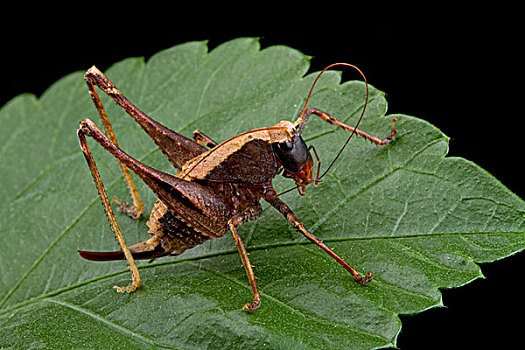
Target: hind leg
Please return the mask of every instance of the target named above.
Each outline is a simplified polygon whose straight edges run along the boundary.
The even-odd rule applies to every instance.
[[[132,255],[125,241],[110,204],[107,194],[97,167],[86,140],[84,132],[80,127],[77,132],[82,150],[91,173],[107,216],[111,227],[117,241],[128,263],[132,277],[132,283],[124,287],[114,286],[114,288],[119,292],[133,292],[140,286],[141,280],[138,269]]]
[[[198,155],[206,151],[206,148],[194,141],[173,131],[149,117],[127,99],[103,73],[94,66],[85,73],[84,77],[91,97],[104,127],[105,134],[113,144],[119,147],[116,137],[102,102],[95,88],[99,88],[110,97],[134,119],[153,140],[174,166],[176,168],[180,170],[183,164]],[[120,166],[131,195],[133,201],[133,205],[129,206],[124,202],[117,200],[113,200],[119,203],[119,210],[125,212],[133,218],[138,218],[142,213],[144,207],[138,193],[129,171],[126,166],[119,161]]]

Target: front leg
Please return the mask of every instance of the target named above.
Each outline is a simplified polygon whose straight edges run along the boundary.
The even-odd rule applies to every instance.
[[[302,223],[292,210],[278,196],[276,191],[272,188],[269,188],[264,195],[264,199],[281,213],[292,227],[303,234],[307,238],[326,252],[333,258],[354,277],[355,280],[364,285],[368,284],[372,280],[373,274],[372,272],[367,272],[365,276],[360,275],[356,270],[349,265],[340,257],[336,254],[320,240],[314,235],[306,229]]]
[[[392,120],[390,128],[390,134],[386,137],[382,139],[376,136],[370,134],[362,130],[356,128],[352,126],[346,124],[340,121],[334,117],[323,111],[319,109],[315,108],[307,108],[304,114],[301,114],[295,123],[300,130],[305,127],[303,126],[312,114],[317,116],[321,119],[333,125],[337,126],[346,130],[354,133],[358,136],[362,137],[367,140],[375,144],[380,146],[384,146],[394,139],[394,138],[397,133],[397,131],[394,127],[395,122],[400,118],[395,116]]]

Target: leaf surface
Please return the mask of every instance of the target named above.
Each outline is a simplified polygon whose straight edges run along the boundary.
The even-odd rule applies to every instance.
[[[478,263],[490,262],[513,254],[525,248],[525,203],[477,165],[461,158],[447,158],[448,138],[435,127],[415,117],[403,115],[397,125],[399,135],[388,147],[378,147],[355,138],[320,186],[308,188],[306,198],[291,192],[282,197],[310,229],[360,272],[375,271],[375,280],[366,287],[356,284],[336,262],[289,227],[281,215],[267,205],[260,220],[241,226],[239,231],[251,255],[262,296],[262,307],[251,315],[240,309],[252,296],[234,243],[229,235],[208,242],[177,257],[139,263],[144,285],[132,295],[117,294],[111,287],[128,283],[129,273],[124,262],[94,263],[80,259],[76,250],[113,250],[117,247],[79,147],[75,131],[79,120],[88,116],[99,124],[80,71],[55,82],[38,100],[32,95],[19,95],[0,110],[1,205],[0,214],[0,347],[201,349],[205,348],[358,349],[394,346],[401,325],[398,314],[414,314],[442,304],[439,288],[456,288],[482,276]],[[256,39],[235,39],[208,52],[205,42],[191,42],[160,52],[147,62],[135,57],[116,64],[105,73],[128,98],[153,118],[188,137],[196,127],[219,142],[251,129],[293,119],[301,107],[316,74],[308,74],[309,58],[289,47],[275,46],[261,50]],[[356,121],[364,102],[364,83],[351,81],[340,85],[340,73],[327,71],[318,84],[309,104],[353,125]],[[132,119],[104,96],[105,105],[123,150],[149,165],[173,173],[174,169]],[[303,132],[308,144],[314,144],[326,167],[349,134],[313,118]],[[371,88],[370,102],[360,128],[381,137],[387,134],[392,116],[385,115],[387,104],[383,93]],[[93,142],[89,142],[110,196],[128,199],[116,162]],[[135,221],[123,215],[117,215],[128,244],[147,238],[146,219]],[[143,183],[136,182],[148,209],[156,199]],[[276,178],[275,187],[281,191],[291,186],[290,180]]]

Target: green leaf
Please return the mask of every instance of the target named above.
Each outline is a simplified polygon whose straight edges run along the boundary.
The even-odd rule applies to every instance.
[[[2,200],[0,215],[0,348],[152,348],[201,349],[205,348],[360,349],[394,346],[401,326],[398,314],[414,314],[442,304],[439,288],[456,288],[482,276],[478,263],[489,262],[514,254],[525,247],[525,203],[477,165],[460,158],[446,158],[449,139],[431,124],[410,116],[400,115],[397,139],[386,147],[378,147],[355,138],[320,186],[308,188],[306,198],[291,192],[282,197],[312,231],[361,272],[375,271],[375,280],[366,287],[359,285],[331,258],[292,229],[278,212],[267,206],[259,220],[239,227],[250,254],[262,295],[262,307],[252,315],[240,310],[251,297],[250,288],[231,236],[214,239],[177,257],[139,263],[143,284],[134,294],[117,294],[111,286],[127,284],[130,276],[125,262],[97,263],[81,260],[76,250],[113,250],[117,248],[74,133],[81,118],[89,117],[99,124],[80,71],[59,80],[38,99],[30,95],[19,95],[0,110],[0,193]],[[306,75],[310,58],[290,48],[275,46],[261,50],[255,39],[238,39],[226,43],[208,53],[205,42],[186,43],[159,53],[146,62],[137,58],[121,61],[105,72],[121,91],[147,114],[188,137],[196,127],[219,142],[255,127],[270,126],[280,120],[292,120],[300,109],[316,74]],[[359,82],[340,83],[340,73],[329,71],[322,77],[309,104],[319,108],[350,124],[355,123],[364,102],[364,84]],[[105,104],[123,150],[159,170],[174,172],[169,163],[131,118],[104,96]],[[304,133],[309,144],[314,144],[326,167],[349,134],[317,119],[311,119]],[[378,136],[387,135],[392,116],[387,116],[385,94],[371,87],[370,102],[360,128]],[[89,141],[110,196],[129,198],[116,163],[108,153]],[[118,220],[129,244],[148,238],[145,218],[137,221],[118,214]],[[156,199],[143,183],[136,181],[148,209]],[[292,185],[289,179],[275,178],[276,189],[284,190]]]

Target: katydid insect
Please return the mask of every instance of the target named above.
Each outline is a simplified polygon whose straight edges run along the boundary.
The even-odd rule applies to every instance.
[[[177,255],[212,238],[220,237],[228,232],[232,234],[248,277],[254,300],[245,304],[243,309],[252,313],[260,306],[261,300],[255,276],[245,247],[236,229],[239,225],[259,218],[262,211],[259,201],[263,199],[280,212],[291,226],[330,255],[360,283],[367,284],[372,280],[372,272],[361,275],[308,230],[290,208],[281,199],[272,185],[273,178],[282,172],[283,176],[293,179],[300,194],[304,196],[306,186],[311,183],[318,184],[331,166],[320,176],[317,166],[317,176],[313,178],[314,162],[310,151],[315,149],[306,145],[301,136],[304,126],[311,115],[315,115],[327,122],[352,132],[334,160],[335,161],[354,133],[380,146],[388,144],[397,133],[393,126],[397,118],[392,119],[390,134],[386,138],[380,139],[356,128],[363,117],[368,99],[368,87],[365,76],[357,67],[344,63],[336,63],[327,67],[319,73],[311,88],[303,108],[294,122],[282,121],[272,126],[247,131],[218,144],[200,131],[193,132],[193,140],[171,130],[152,119],[137,108],[115,87],[105,75],[94,66],[87,71],[84,77],[90,94],[105,130],[105,134],[89,119],[82,120],[77,131],[81,147],[113,231],[121,249],[113,252],[102,252],[78,251],[83,258],[96,261],[127,260],[132,276],[132,283],[124,287],[114,286],[118,292],[133,292],[140,286],[141,280],[135,259],[149,259],[169,255]],[[147,223],[151,237],[145,241],[128,247],[120,230],[97,167],[87,143],[86,136],[90,137],[114,156],[118,161],[131,194],[133,205],[117,201],[119,210],[134,218],[140,217],[144,208],[130,174],[129,169],[139,176],[150,188],[158,198],[154,205]],[[356,127],[345,124],[319,109],[306,107],[318,78],[328,69],[335,66],[346,66],[356,69],[364,79],[366,88],[366,101]],[[103,105],[96,91],[96,86],[108,95],[133,118],[152,139],[179,172],[174,176],[154,169],[136,160],[120,149]]]

